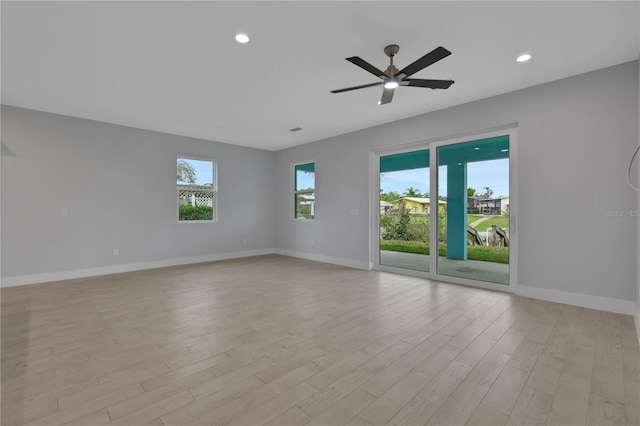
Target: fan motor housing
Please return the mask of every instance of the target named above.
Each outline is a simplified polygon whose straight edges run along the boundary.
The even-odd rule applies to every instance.
[[[397,67],[394,66],[396,65],[389,65],[385,71],[385,74],[390,77],[392,77],[398,73],[399,71]]]

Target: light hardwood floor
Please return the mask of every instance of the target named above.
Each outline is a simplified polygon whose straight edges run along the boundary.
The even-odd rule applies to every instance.
[[[542,424],[567,425],[640,425],[640,355],[632,317],[398,275],[359,270],[274,255],[21,287],[2,289],[2,425],[246,425],[507,425]]]

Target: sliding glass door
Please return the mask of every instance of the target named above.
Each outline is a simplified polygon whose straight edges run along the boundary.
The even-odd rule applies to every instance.
[[[509,284],[510,218],[509,165],[509,135],[437,146],[437,195],[447,201],[446,215],[440,218],[440,224],[444,231],[439,237],[440,253],[437,259],[437,275],[468,279],[499,284]]]
[[[426,272],[430,271],[429,252],[430,226],[430,213],[436,204],[432,203],[429,195],[430,175],[430,157],[428,149],[379,156],[379,187],[378,258],[379,266]]]
[[[466,284],[510,285],[515,275],[513,260],[515,231],[512,221],[515,215],[514,173],[512,172],[515,130],[452,141],[425,143],[403,151],[389,151],[377,154],[375,175],[377,193],[374,238],[375,242],[374,265],[378,269]]]

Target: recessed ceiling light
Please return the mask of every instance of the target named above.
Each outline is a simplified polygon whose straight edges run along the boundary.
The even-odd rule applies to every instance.
[[[510,150],[508,149],[502,149],[501,152],[507,152]]]
[[[250,39],[249,38],[246,34],[242,33],[238,33],[235,37],[235,40],[240,43],[244,44],[249,42]]]
[[[481,149],[479,147],[475,147],[474,150],[476,150],[476,151]]]
[[[520,63],[528,61],[532,58],[532,55],[528,53],[523,53],[517,57],[516,61]]]

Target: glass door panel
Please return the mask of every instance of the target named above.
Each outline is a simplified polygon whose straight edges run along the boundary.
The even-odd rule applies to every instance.
[[[432,209],[440,207],[444,211],[445,203],[433,203],[430,197],[430,164],[429,149],[379,156],[379,205],[380,211],[378,228],[379,236],[378,259],[381,266],[427,272],[430,270],[429,261],[429,245],[430,231],[429,214]]]
[[[441,275],[509,285],[509,135],[480,140],[437,146],[437,191],[438,199],[446,201],[446,213],[439,215],[437,274]]]

